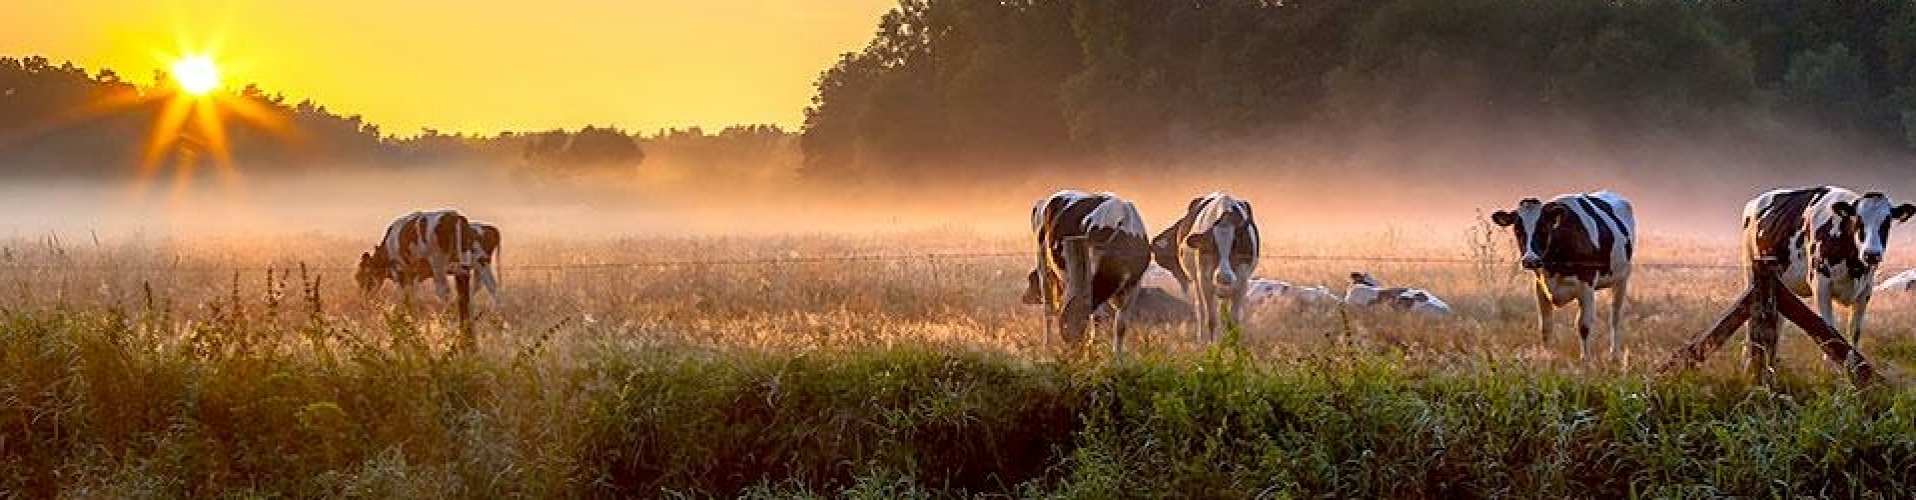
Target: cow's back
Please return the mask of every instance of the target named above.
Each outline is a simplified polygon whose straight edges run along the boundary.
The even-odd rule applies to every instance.
[[[1116,201],[1116,197],[1100,194],[1096,194],[1075,198],[1053,198],[1045,210],[1049,215],[1045,218],[1041,236],[1046,244],[1054,246],[1063,239],[1089,235],[1090,230],[1086,218],[1104,204]]]
[[[429,275],[434,272],[431,268],[435,259],[444,264],[468,268],[474,264],[465,251],[475,233],[468,219],[456,210],[443,209],[439,210],[413,212],[399,217],[389,226],[383,250],[391,261],[412,273]]]
[[[1817,213],[1848,191],[1825,187],[1777,190],[1764,193],[1746,205],[1744,217],[1746,252],[1749,259],[1774,258],[1788,260],[1795,258],[1805,242],[1806,232]]]

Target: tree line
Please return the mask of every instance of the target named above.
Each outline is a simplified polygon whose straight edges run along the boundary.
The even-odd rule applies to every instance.
[[[760,124],[718,130],[663,130],[648,136],[607,127],[469,135],[426,130],[402,137],[362,118],[247,86],[226,97],[256,112],[228,118],[224,140],[235,163],[250,167],[482,163],[511,165],[540,175],[627,168],[658,161],[690,166],[763,162],[801,164],[809,178],[1021,173],[1034,166],[1159,163],[1213,144],[1281,138],[1291,143],[1345,145],[1363,138],[1434,129],[1483,132],[1522,128],[1530,120],[1571,120],[1615,138],[1696,134],[1774,121],[1906,155],[1916,143],[1916,0],[1217,0],[903,0],[879,19],[869,44],[822,70],[798,133]],[[111,174],[139,162],[172,92],[163,73],[144,86],[115,74],[29,58],[0,58],[0,171],[86,175]],[[185,153],[208,146],[190,127],[174,138]],[[1743,137],[1762,147],[1769,136]]]
[[[214,148],[222,148],[225,159],[247,170],[271,171],[346,165],[384,167],[487,164],[509,166],[539,177],[637,169],[652,155],[704,169],[739,168],[739,164],[781,161],[795,168],[797,160],[780,158],[780,151],[795,151],[795,134],[771,125],[738,125],[710,133],[698,128],[661,130],[649,135],[590,125],[575,130],[507,131],[495,135],[451,134],[428,128],[409,136],[393,135],[361,116],[341,114],[307,98],[296,102],[251,84],[209,99],[220,115],[217,135],[200,128],[195,102],[178,95],[165,73],[155,73],[149,83],[137,84],[108,69],[90,72],[69,62],[56,64],[42,56],[18,58],[0,57],[0,174],[79,177],[110,177],[130,174],[134,165],[214,161]]]
[[[1789,0],[1144,0],[903,0],[880,20],[867,47],[842,56],[819,76],[800,139],[807,173],[825,176],[914,175],[946,169],[1021,169],[1023,165],[1101,160],[1153,160],[1215,141],[1276,136],[1315,138],[1333,143],[1357,130],[1469,125],[1545,118],[1572,119],[1615,134],[1654,134],[1722,128],[1753,115],[1799,124],[1863,143],[1906,150],[1916,143],[1916,2],[1901,0],[1822,2]]]

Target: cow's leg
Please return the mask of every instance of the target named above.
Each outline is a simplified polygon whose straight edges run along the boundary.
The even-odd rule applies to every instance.
[[[1622,314],[1627,298],[1627,291],[1628,279],[1617,281],[1610,291],[1612,303],[1609,324],[1611,347],[1610,353],[1613,360],[1620,357],[1620,334],[1622,327]]]
[[[1123,356],[1123,348],[1129,324],[1128,316],[1139,289],[1135,286],[1127,290],[1119,293],[1112,298],[1112,304],[1113,312],[1112,316],[1113,348],[1114,358]]]
[[[1533,288],[1538,308],[1538,325],[1543,344],[1547,349],[1551,341],[1553,328],[1552,314],[1555,307],[1544,284],[1544,278],[1540,275]]]
[[[1218,313],[1218,300],[1210,286],[1202,282],[1196,283],[1198,303],[1197,319],[1199,329],[1197,339],[1200,344],[1207,344],[1213,340],[1215,331],[1219,322]]]
[[[1063,255],[1064,271],[1060,277],[1063,285],[1060,332],[1064,343],[1068,349],[1078,349],[1086,338],[1085,333],[1091,316],[1097,308],[1097,304],[1092,303],[1093,278],[1091,272],[1093,258],[1083,237],[1065,238]]]
[[[1253,271],[1253,266],[1237,266],[1237,272],[1238,279],[1234,286],[1230,306],[1230,311],[1234,321],[1242,334],[1246,326],[1246,309],[1244,305],[1247,301],[1250,277]]]
[[[1831,279],[1812,269],[1810,277],[1812,281],[1811,292],[1811,299],[1815,303],[1820,317],[1833,329],[1838,329],[1840,326],[1835,317]]]
[[[1594,286],[1581,286],[1577,300],[1578,306],[1577,326],[1579,338],[1579,359],[1589,360],[1589,340],[1595,319],[1595,313],[1596,303]]]
[[[448,264],[447,259],[443,256],[435,253],[428,261],[430,271],[435,288],[435,292],[442,302],[449,300],[451,289],[446,276],[448,273]]]
[[[1180,281],[1180,287],[1186,298],[1190,299],[1194,321],[1191,326],[1195,332],[1198,342],[1203,343],[1208,333],[1208,314],[1206,310],[1207,296],[1205,284],[1201,281],[1184,279]],[[1182,273],[1186,276],[1193,276],[1197,269],[1201,268],[1194,255],[1188,254],[1186,249],[1180,249],[1179,262]]]
[[[1192,329],[1195,333],[1196,340],[1200,343],[1204,342],[1208,334],[1209,322],[1206,308],[1209,298],[1205,292],[1205,287],[1203,283],[1193,283],[1194,293],[1189,295],[1193,317]],[[1195,266],[1186,266],[1187,270]]]
[[[1053,292],[1053,280],[1051,274],[1052,269],[1044,243],[1041,238],[1037,255],[1037,265],[1036,270],[1037,284],[1036,293],[1040,294],[1038,301],[1044,309],[1044,330],[1042,344],[1044,349],[1049,351],[1050,347],[1049,341],[1052,335],[1057,311],[1056,297],[1058,294]]]
[[[1871,292],[1866,288],[1850,307],[1849,331],[1851,338],[1851,348],[1860,349],[1860,340],[1864,325],[1867,308],[1871,298]],[[1860,284],[1857,286],[1867,286],[1867,284]]]

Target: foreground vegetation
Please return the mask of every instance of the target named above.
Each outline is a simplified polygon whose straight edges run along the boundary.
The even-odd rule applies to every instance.
[[[1538,370],[1518,362],[1482,360],[1438,368],[1401,362],[1408,353],[1359,341],[1279,362],[1255,359],[1242,349],[1148,353],[1120,362],[1036,362],[999,352],[931,347],[874,348],[797,354],[676,347],[631,347],[604,340],[561,352],[536,339],[474,352],[449,350],[450,339],[396,315],[376,339],[312,328],[275,332],[210,318],[182,340],[153,336],[145,317],[100,309],[3,313],[0,336],[0,490],[30,496],[170,498],[231,495],[385,497],[849,495],[877,498],[993,494],[1103,498],[1139,496],[1585,496],[1802,495],[1845,497],[1916,489],[1916,391],[1905,384],[1855,393],[1828,376],[1786,380],[1774,391],[1750,388],[1732,370],[1663,379],[1622,372]]]
[[[1520,284],[1505,265],[1374,268],[1384,275],[1440,289],[1460,314],[1440,320],[1281,305],[1260,310],[1230,347],[1191,346],[1177,325],[1141,325],[1127,359],[1059,357],[1040,346],[1032,313],[1014,303],[1020,261],[826,263],[537,272],[508,268],[509,302],[483,305],[478,346],[466,349],[432,306],[413,313],[353,292],[329,263],[260,280],[198,270],[275,264],[267,255],[354,255],[348,243],[301,241],[304,246],[184,247],[150,243],[72,248],[3,242],[8,258],[0,267],[0,496],[147,498],[235,496],[392,498],[685,496],[1018,497],[1348,497],[1895,496],[1916,487],[1916,393],[1906,376],[1916,357],[1903,304],[1887,296],[1871,320],[1884,326],[1865,346],[1888,382],[1857,392],[1811,355],[1813,348],[1786,336],[1782,382],[1773,389],[1751,388],[1728,352],[1692,373],[1663,377],[1646,371],[1727,302],[1735,272],[1647,271],[1631,311],[1626,359],[1583,364],[1565,338],[1539,347]],[[520,242],[525,267],[540,255],[744,258],[755,252],[804,255],[898,252],[899,242],[881,238],[792,237],[738,241],[694,239],[606,243]],[[1271,262],[1264,273],[1304,278],[1335,275],[1338,266]]]

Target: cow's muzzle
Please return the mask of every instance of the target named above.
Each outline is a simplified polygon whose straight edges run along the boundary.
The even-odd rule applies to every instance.
[[[1522,260],[1521,263],[1522,268],[1528,270],[1533,270],[1541,268],[1543,264],[1541,258],[1527,257]]]
[[[1862,256],[1865,263],[1872,266],[1880,264],[1882,260],[1883,256],[1881,252],[1865,252]]]
[[[1223,272],[1213,273],[1212,281],[1215,286],[1220,289],[1220,294],[1226,293],[1221,289],[1226,289],[1235,287],[1237,278],[1234,274]]]

